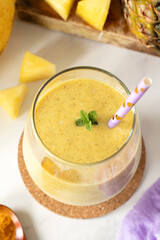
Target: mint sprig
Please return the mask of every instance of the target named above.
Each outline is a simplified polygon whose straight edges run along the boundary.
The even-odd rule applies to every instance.
[[[85,124],[86,129],[90,131],[92,130],[92,125],[98,125],[97,118],[97,113],[94,111],[89,112],[87,116],[87,113],[83,110],[81,110],[80,113],[81,118],[80,118],[75,121],[77,126],[84,126]]]

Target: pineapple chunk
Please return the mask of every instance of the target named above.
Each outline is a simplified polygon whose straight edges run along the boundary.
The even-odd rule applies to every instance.
[[[103,27],[107,17],[109,10],[111,0],[82,0],[79,2],[78,3],[76,11],[76,14],[80,17],[86,22],[95,28],[99,30],[103,30]]]
[[[23,60],[21,69],[20,73],[20,77],[19,82],[23,83],[40,80],[49,78],[55,74],[55,65],[48,61],[40,57],[35,55],[28,52],[26,52]]]
[[[4,90],[0,90],[0,104],[12,119],[13,119],[17,118],[22,104],[25,98],[28,91],[28,89],[26,85],[24,84],[23,84],[10,88]]]
[[[12,28],[14,16],[15,14],[15,0],[0,0],[0,54],[1,54],[5,47],[9,39]]]
[[[80,176],[79,176],[77,171],[74,169],[62,170],[54,163],[53,162],[53,161],[46,157],[45,157],[42,162],[41,165],[47,172],[56,177],[62,180],[63,181],[74,183],[78,183],[80,180]]]
[[[75,0],[44,0],[61,16],[64,20],[68,20],[67,19],[70,13],[70,11],[73,5]]]

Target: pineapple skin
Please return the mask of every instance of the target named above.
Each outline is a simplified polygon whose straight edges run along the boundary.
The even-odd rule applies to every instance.
[[[24,100],[27,94],[28,90],[27,86],[24,84],[23,84],[10,88],[2,90],[0,90],[0,105],[7,113],[12,119],[16,119],[18,117],[19,113],[20,110]]]
[[[24,59],[23,59],[20,73],[20,77],[19,81],[20,83],[24,83],[41,80],[50,78],[52,76],[55,74],[56,69],[55,65],[48,61],[40,57],[30,53],[27,51],[25,54]]]
[[[75,1],[76,0],[44,0],[61,16],[64,20],[67,20],[69,16],[71,9]]]
[[[80,1],[79,1],[77,6],[76,13],[77,15],[90,25],[97,29],[98,30],[102,31],[108,14],[111,0],[82,0]]]
[[[148,1],[140,0],[135,0],[137,1],[129,0],[122,0],[124,13],[124,16],[132,33],[144,44],[149,48],[152,48],[157,50],[160,51],[160,1],[158,0],[146,0]]]

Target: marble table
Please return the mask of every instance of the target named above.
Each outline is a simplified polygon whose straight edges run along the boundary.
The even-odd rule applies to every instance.
[[[21,64],[24,54],[26,50],[45,58],[57,65],[57,71],[70,67],[84,65],[94,66],[106,69],[116,75],[132,90],[141,78],[145,76],[150,76],[153,80],[153,86],[144,96],[142,101],[137,104],[142,130],[147,152],[146,166],[142,182],[133,196],[120,208],[105,216],[98,218],[86,220],[80,220],[67,218],[57,215],[40,205],[30,194],[24,185],[19,172],[17,160],[17,150],[19,139],[24,127],[29,109],[33,100],[35,94],[44,81],[41,81],[28,84],[29,89],[29,93],[24,103],[20,113],[20,117],[16,120],[12,121],[0,107],[0,203],[8,206],[16,212],[22,223],[26,236],[28,240],[106,240],[116,240],[121,221],[128,212],[140,198],[146,189],[155,181],[160,177],[160,162],[159,158],[160,152],[160,74],[160,58],[153,56],[120,48],[110,45],[83,39],[62,33],[56,32],[34,25],[16,20],[14,26],[11,37],[7,46],[0,58],[0,89],[15,86],[18,82]]]

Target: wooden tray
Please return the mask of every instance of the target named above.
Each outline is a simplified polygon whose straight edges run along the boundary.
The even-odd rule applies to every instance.
[[[17,14],[20,19],[23,20],[39,24],[46,27],[54,30],[76,35],[82,37],[98,41],[112,44],[118,46],[147,53],[158,56],[160,56],[160,52],[150,49],[143,45],[141,43],[129,30],[126,23],[122,13],[121,7],[120,0],[112,0],[109,14],[103,31],[101,32],[91,27],[75,15],[75,9],[77,1],[71,12],[69,19],[66,21],[62,20],[54,10],[46,3],[42,0],[17,0]]]

